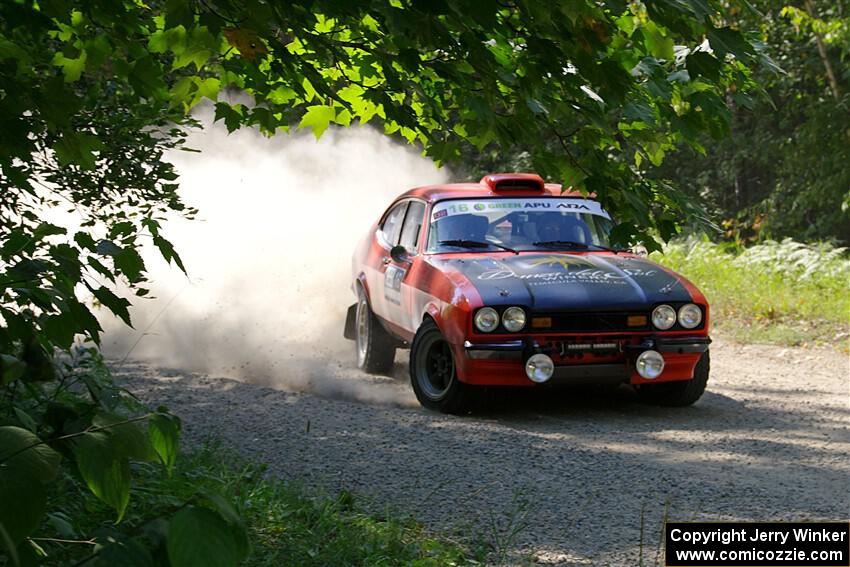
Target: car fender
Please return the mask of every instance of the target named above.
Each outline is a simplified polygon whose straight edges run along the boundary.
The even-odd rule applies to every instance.
[[[437,301],[431,301],[425,307],[420,320],[420,325],[424,322],[426,317],[432,318],[447,341],[454,346],[462,345],[467,337],[468,331],[467,327],[469,318],[467,302],[464,300],[457,305],[449,302]]]
[[[356,296],[357,292],[357,286],[359,285],[363,289],[366,296],[371,306],[370,292],[368,283],[365,272],[360,272],[355,280],[355,282],[352,287]]]

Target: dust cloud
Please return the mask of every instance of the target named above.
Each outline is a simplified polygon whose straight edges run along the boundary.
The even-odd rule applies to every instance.
[[[396,379],[372,377],[356,370],[353,343],[342,337],[346,308],[355,301],[351,286],[351,255],[356,243],[395,196],[410,187],[446,181],[448,175],[412,148],[400,145],[370,126],[328,130],[318,142],[309,131],[267,138],[253,130],[241,130],[228,135],[222,124],[211,125],[208,113],[200,115],[206,129],[191,134],[188,145],[202,153],[172,152],[167,158],[178,168],[183,200],[200,211],[195,220],[171,219],[163,228],[184,260],[189,277],[165,263],[153,247],[142,251],[150,272],[152,299],[135,299],[131,314],[135,330],[102,312],[105,354],[113,360],[132,360],[186,372],[200,372],[279,388],[376,403],[408,405],[414,402],[399,362],[395,367]]]

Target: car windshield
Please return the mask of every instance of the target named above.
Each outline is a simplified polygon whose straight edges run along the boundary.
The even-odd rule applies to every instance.
[[[431,213],[427,252],[455,252],[466,250],[502,249],[507,248],[518,251],[552,249],[598,250],[609,247],[609,234],[614,223],[597,201],[568,197],[526,198],[486,198],[449,200],[436,203]]]

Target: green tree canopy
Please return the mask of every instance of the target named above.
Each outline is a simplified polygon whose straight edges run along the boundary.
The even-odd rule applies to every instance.
[[[271,135],[296,123],[320,136],[330,124],[373,123],[418,145],[440,164],[458,157],[463,146],[528,149],[531,166],[549,179],[596,193],[620,222],[614,236],[622,241],[646,238],[646,229],[655,228],[665,239],[677,231],[679,218],[695,218],[699,212],[679,190],[643,176],[641,163],[660,164],[669,148],[686,143],[700,152],[705,135],[721,138],[729,129],[730,104],[749,104],[758,87],[749,78],[748,65],[773,63],[708,0],[523,2],[465,0],[265,2],[260,0],[138,1],[17,0],[0,4],[0,259],[3,263],[0,340],[2,352],[13,352],[22,336],[37,337],[40,348],[67,348],[78,333],[97,341],[99,325],[73,291],[83,284],[97,300],[129,323],[128,302],[109,289],[119,279],[144,295],[145,266],[135,247],[140,235],[153,240],[167,260],[182,266],[179,257],[159,230],[166,211],[183,211],[172,166],[162,160],[163,151],[182,147],[192,108],[205,98],[215,101],[216,117],[230,129],[252,125]],[[72,235],[40,218],[46,206],[75,210],[84,223]],[[254,99],[251,105],[217,101],[222,89],[237,89]]]
[[[716,216],[723,219],[728,237],[743,240],[789,237],[812,240],[836,240],[845,244],[850,243],[850,68],[850,12],[845,2],[768,0],[753,0],[760,13],[741,12],[732,16],[741,27],[758,29],[783,72],[776,74],[760,68],[754,76],[769,94],[749,104],[732,105],[731,135],[721,140],[705,139],[708,154],[700,160],[687,150],[667,160],[655,175],[671,179],[696,198],[703,198]]]
[[[7,488],[0,518],[0,543],[16,563],[32,550],[22,544],[48,510],[45,490],[55,475],[60,454],[76,463],[77,478],[122,518],[130,497],[130,460],[159,460],[170,471],[180,428],[168,413],[142,411],[111,384],[95,350],[72,348],[79,337],[98,342],[101,328],[90,310],[91,298],[131,324],[128,299],[116,293],[119,285],[145,295],[145,264],[137,249],[142,239],[151,239],[167,261],[184,266],[160,228],[168,212],[194,213],[180,202],[175,169],[162,159],[165,151],[183,148],[193,106],[208,98],[227,128],[257,127],[269,135],[295,124],[320,136],[331,124],[371,123],[418,146],[439,163],[458,159],[462,149],[526,148],[531,166],[547,178],[596,193],[620,222],[615,231],[621,241],[641,239],[654,227],[665,239],[675,233],[680,219],[700,214],[682,192],[644,176],[641,164],[660,164],[668,150],[682,143],[701,151],[704,136],[721,137],[729,130],[730,104],[747,104],[758,90],[747,69],[760,63],[771,65],[751,36],[729,22],[713,0],[579,0],[555,3],[543,0],[328,0],[285,2],[254,0],[5,0],[0,3],[0,295],[0,417],[4,434],[20,448],[0,456],[0,485]],[[207,501],[203,510],[183,509],[171,519],[166,548],[170,559],[202,556],[181,546],[195,533],[182,529],[203,517],[232,535],[228,565],[245,552],[240,529],[230,513]],[[233,104],[218,100],[224,90],[242,91],[253,103]],[[45,218],[62,209],[80,219],[73,227]],[[53,355],[63,350],[73,364],[59,364]],[[148,435],[134,425],[147,419]],[[16,510],[31,512],[21,522]],[[111,553],[124,553],[116,542]]]

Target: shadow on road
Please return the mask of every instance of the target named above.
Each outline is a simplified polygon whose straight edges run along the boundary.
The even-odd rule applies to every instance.
[[[186,374],[164,377],[141,366],[124,370],[121,378],[147,401],[166,404],[184,418],[190,444],[212,433],[239,451],[270,464],[271,473],[333,491],[345,488],[359,492],[376,509],[392,508],[410,514],[436,528],[496,539],[518,520],[528,524],[516,543],[519,548],[552,555],[565,564],[637,563],[641,532],[650,562],[655,554],[664,513],[675,519],[801,520],[811,518],[844,519],[850,509],[850,473],[846,459],[848,430],[829,404],[821,406],[808,400],[809,393],[784,390],[759,396],[737,397],[734,387],[707,393],[695,407],[663,408],[642,405],[628,386],[607,392],[584,388],[537,390],[518,389],[500,392],[489,409],[468,417],[445,416],[414,408],[371,405],[284,392],[256,385]]]

